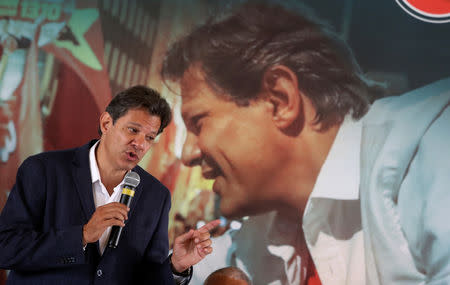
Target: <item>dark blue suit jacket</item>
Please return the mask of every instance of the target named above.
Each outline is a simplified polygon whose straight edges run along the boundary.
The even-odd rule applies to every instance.
[[[89,149],[96,141],[78,148],[67,150],[43,153],[30,157],[23,162],[18,171],[16,183],[0,216],[0,268],[11,269],[7,284],[174,284],[172,273],[167,259],[168,249],[168,216],[170,205],[170,193],[159,181],[138,166],[132,169],[140,175],[141,181],[137,188],[130,207],[129,217],[117,249],[106,248],[102,257],[99,253],[98,243],[88,245],[85,252],[82,248],[82,226],[88,222],[95,210],[89,162]]]

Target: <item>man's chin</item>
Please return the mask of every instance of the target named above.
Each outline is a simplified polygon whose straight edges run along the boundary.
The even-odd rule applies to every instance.
[[[240,219],[244,217],[250,215],[245,210],[235,206],[224,203],[221,202],[220,207],[220,214],[228,219]]]
[[[133,169],[133,168],[137,166],[139,161],[137,162],[131,161],[127,161],[123,166],[124,170],[128,171]]]
[[[264,214],[275,209],[262,208],[260,203],[259,206],[256,201],[254,204],[245,204],[239,205],[235,203],[227,203],[227,201],[221,201],[220,206],[220,214],[228,219],[232,219],[237,220],[249,216],[254,216]]]

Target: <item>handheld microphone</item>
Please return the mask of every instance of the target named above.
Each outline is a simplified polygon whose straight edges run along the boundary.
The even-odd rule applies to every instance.
[[[120,203],[124,204],[128,207],[130,206],[132,198],[135,192],[135,188],[137,187],[140,182],[140,176],[135,172],[131,171],[125,175],[124,183],[122,187],[122,194],[120,199]],[[111,230],[108,242],[108,247],[113,248],[117,248],[119,240],[122,233],[123,227],[117,226],[113,226]]]

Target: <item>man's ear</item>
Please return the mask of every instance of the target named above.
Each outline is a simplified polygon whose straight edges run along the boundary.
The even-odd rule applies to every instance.
[[[262,83],[263,92],[265,93],[265,98],[272,106],[273,120],[276,126],[281,129],[287,131],[288,130],[298,132],[304,120],[302,110],[303,104],[300,91],[298,87],[298,82],[296,74],[289,68],[283,65],[277,65],[270,68],[264,73]]]
[[[111,116],[108,112],[103,112],[100,117],[99,121],[100,125],[100,129],[102,133],[103,134],[104,134],[110,129],[113,124],[113,120]]]

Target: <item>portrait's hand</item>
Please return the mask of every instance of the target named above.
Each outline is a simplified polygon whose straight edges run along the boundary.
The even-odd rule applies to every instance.
[[[126,205],[116,202],[114,202],[98,207],[92,216],[88,223],[83,226],[83,245],[84,245],[98,241],[106,229],[110,226],[125,226],[124,221],[128,219],[128,213],[129,209]]]
[[[206,255],[210,254],[213,250],[211,246],[210,231],[217,227],[220,223],[220,220],[215,220],[208,223],[199,229],[195,230],[191,230],[184,234],[177,237],[174,242],[173,248],[172,261],[172,265],[174,269],[178,272],[182,272],[186,270],[191,266],[196,264],[203,259]]]

